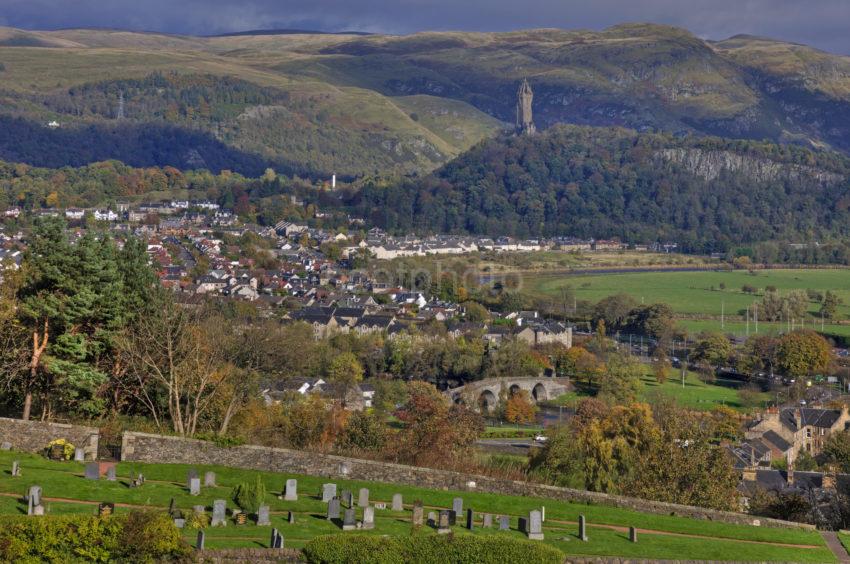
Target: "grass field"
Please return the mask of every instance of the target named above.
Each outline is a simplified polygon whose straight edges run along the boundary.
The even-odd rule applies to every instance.
[[[346,480],[335,480],[340,490],[369,487],[371,501],[390,501],[393,493],[403,493],[406,511],[376,510],[376,527],[369,534],[411,535],[411,505],[415,499],[422,499],[427,511],[450,507],[453,497],[463,497],[465,506],[477,511],[511,515],[511,531],[484,530],[480,525],[471,532],[455,526],[455,534],[502,535],[523,536],[517,529],[517,518],[542,504],[546,506],[545,541],[571,555],[611,555],[645,558],[674,558],[751,561],[834,562],[834,558],[816,532],[741,526],[662,515],[648,515],[611,507],[567,503],[533,498],[477,493],[428,490],[421,488]],[[195,504],[205,504],[209,510],[214,499],[229,499],[231,487],[261,475],[269,491],[266,501],[272,511],[272,524],[282,532],[287,547],[299,548],[316,535],[340,532],[339,526],[324,519],[326,507],[317,495],[326,478],[289,475],[215,467],[193,467],[201,471],[216,470],[218,488],[203,488],[200,496],[190,496],[185,486],[186,473],[192,466],[120,463],[117,468],[119,480],[115,482],[85,480],[81,463],[48,461],[36,455],[1,452],[0,465],[9,468],[13,460],[20,460],[23,476],[14,479],[7,470],[0,474],[0,514],[25,514],[26,508],[20,497],[31,484],[42,486],[48,514],[92,514],[97,502],[110,501],[117,504],[116,511],[128,511],[130,506],[165,509],[173,497],[176,506],[186,512]],[[271,528],[253,525],[237,526],[230,522],[225,528],[208,528],[206,546],[210,548],[267,546]],[[290,502],[277,499],[285,479],[298,478],[299,500]],[[576,537],[576,523],[579,513],[588,518],[590,542],[582,543]],[[128,488],[128,476],[143,471],[148,481],[142,488]],[[627,526],[637,526],[641,529],[639,543],[628,542]],[[187,541],[193,542],[197,531],[187,530],[183,533]],[[289,510],[296,514],[295,524],[288,524],[285,516]],[[421,534],[436,534],[429,528],[425,527]]]

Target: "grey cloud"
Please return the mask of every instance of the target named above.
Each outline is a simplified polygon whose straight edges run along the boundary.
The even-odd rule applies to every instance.
[[[693,0],[255,0],[0,0],[0,19],[8,25],[33,29],[52,29],[66,27],[108,27],[194,34],[209,34],[263,28],[307,28],[331,31],[354,30],[394,33],[407,33],[425,30],[450,30],[497,31],[537,27],[582,28],[599,29],[622,22],[647,21],[682,26],[705,38],[723,38],[740,33],[763,35],[812,45],[833,52],[850,53],[850,40],[845,29],[850,19],[850,3],[845,0],[716,0],[712,2]]]

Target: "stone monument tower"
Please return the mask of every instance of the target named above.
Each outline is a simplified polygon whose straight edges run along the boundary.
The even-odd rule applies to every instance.
[[[528,135],[533,134],[536,130],[532,117],[532,108],[533,92],[526,78],[524,79],[519,88],[517,95],[516,122],[516,130],[517,134],[523,134]]]

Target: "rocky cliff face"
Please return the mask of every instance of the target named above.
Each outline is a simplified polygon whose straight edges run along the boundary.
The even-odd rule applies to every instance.
[[[753,181],[763,182],[815,180],[824,185],[833,185],[845,180],[844,176],[820,169],[802,165],[784,163],[765,158],[736,153],[731,151],[707,150],[696,148],[672,148],[658,151],[655,156],[665,161],[673,162],[682,166],[692,173],[708,181],[715,180],[725,172],[740,174]]]

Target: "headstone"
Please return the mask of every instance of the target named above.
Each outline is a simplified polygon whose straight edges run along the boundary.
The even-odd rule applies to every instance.
[[[392,498],[392,503],[391,507],[392,511],[403,511],[403,498],[401,493],[395,493]]]
[[[107,480],[110,481],[116,481],[117,478],[116,474],[116,470],[115,466],[110,466],[107,470]]]
[[[474,513],[472,509],[468,507],[466,515],[466,528],[471,531],[474,527]]]
[[[463,499],[461,498],[454,498],[453,500],[452,507],[452,511],[453,511],[458,515],[462,514],[463,510]]]
[[[355,508],[346,508],[344,514],[342,528],[344,531],[357,529],[356,528]]]
[[[234,510],[235,521],[237,525],[246,525],[248,522],[248,514],[243,511],[238,511]]]
[[[289,511],[288,514],[288,523],[290,524],[294,524],[295,522],[295,515],[293,511]]]
[[[527,534],[528,532],[528,518],[526,517],[519,517],[518,520],[518,528],[520,532]]]
[[[449,517],[451,512],[447,510],[441,510],[439,513],[437,525],[437,532],[440,534],[445,534],[451,532]]]
[[[189,480],[189,485],[190,495],[195,496],[200,495],[201,491],[200,478],[193,478]]]
[[[12,445],[9,441],[5,441],[1,443],[0,444],[0,450],[5,451],[9,451],[12,449]]]
[[[270,510],[268,505],[263,505],[258,508],[258,513],[257,526],[268,526],[271,524],[270,519]]]
[[[277,541],[277,537],[279,533],[277,528],[273,528],[271,534],[269,546],[271,548],[275,548],[275,545]]]
[[[337,495],[337,488],[336,484],[329,483],[323,485],[322,494],[322,501],[327,503]]]
[[[370,506],[364,508],[363,513],[363,520],[362,529],[374,529],[374,508]]]
[[[423,506],[421,501],[418,500],[414,502],[413,510],[413,514],[412,521],[414,526],[423,526],[423,517],[424,511]]]
[[[510,520],[509,516],[505,515],[500,515],[499,518],[499,530],[509,530],[510,528]]]
[[[629,531],[629,538],[630,542],[635,543],[637,543],[637,530],[634,526],[630,526]]]
[[[454,510],[450,510],[448,511],[449,521],[449,525],[452,526],[456,525],[457,519],[457,514]]]
[[[194,469],[190,469],[187,473],[187,480],[186,482],[188,487],[190,484],[192,479],[196,479],[200,477],[199,476],[198,471]]]
[[[109,516],[114,514],[114,503],[108,502],[103,502],[98,504],[98,516],[102,517]]]
[[[204,476],[204,487],[216,487],[216,476],[215,472],[207,471]]]
[[[226,500],[215,500],[213,504],[213,510],[211,522],[211,526],[226,526]]]
[[[34,506],[41,504],[41,499],[42,491],[41,487],[37,485],[34,485],[29,488],[28,498],[32,500]]]
[[[75,449],[74,456],[74,460],[78,462],[83,462],[85,459],[85,452],[83,448],[78,447],[76,448]]]
[[[587,542],[588,538],[586,534],[586,520],[584,515],[579,515],[579,533],[578,535],[580,540]]]
[[[545,506],[541,506],[541,518],[542,522],[545,522]]]
[[[199,530],[198,532],[196,544],[196,549],[200,550],[204,550],[205,540],[205,533],[203,530]]]
[[[486,513],[483,516],[483,527],[486,528],[492,528],[493,522],[493,518],[492,514]]]
[[[366,488],[362,488],[359,490],[358,503],[358,507],[364,508],[369,505],[369,490]]]
[[[349,508],[353,506],[353,493],[348,490],[342,490],[342,502],[345,506]]]
[[[173,520],[175,527],[179,529],[183,529],[185,526],[186,519],[184,518],[175,518]]]
[[[85,478],[91,480],[99,480],[99,465],[95,462],[91,462],[86,465],[85,470]]]
[[[20,464],[19,466],[19,461],[14,461],[13,460],[11,473],[12,477],[18,477],[21,475]]]
[[[27,513],[28,516],[32,516],[34,514],[33,510],[34,506],[32,496],[27,496],[27,502],[28,506]]]
[[[328,520],[336,519],[340,519],[340,502],[339,498],[332,498],[328,504],[327,515]]]
[[[288,501],[295,501],[298,499],[297,492],[297,479],[287,479],[285,486],[284,499]]]
[[[374,506],[375,509],[386,510],[387,507],[386,502],[376,502],[375,501]]]
[[[175,502],[174,498],[171,498],[169,504],[168,515],[173,515],[175,511]]]
[[[542,517],[541,512],[537,510],[534,510],[529,513],[527,535],[530,540],[544,540],[544,535],[542,529]]]
[[[428,513],[428,525],[434,527],[436,527],[437,523],[437,513],[432,511]]]
[[[33,511],[32,515],[35,516],[43,516],[45,512],[44,506],[40,504],[33,506]]]

